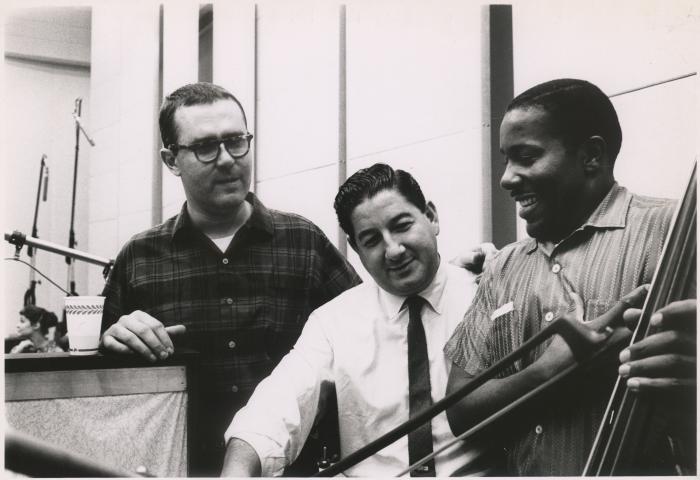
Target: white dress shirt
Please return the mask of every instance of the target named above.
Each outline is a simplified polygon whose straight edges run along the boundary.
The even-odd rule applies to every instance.
[[[341,458],[364,446],[409,419],[407,340],[408,308],[402,308],[405,298],[389,294],[372,282],[366,282],[345,292],[312,313],[294,347],[269,376],[259,384],[247,405],[237,413],[225,434],[226,441],[235,436],[249,443],[260,457],[263,476],[279,475],[299,454],[314,422],[321,397],[321,386],[326,382],[335,383],[338,405]],[[434,280],[420,295],[428,302],[422,312],[429,359],[432,396],[434,403],[444,397],[451,364],[443,354],[443,347],[464,315],[475,293],[474,274],[442,262]],[[408,466],[408,440],[405,436],[344,473],[355,476],[393,476]],[[437,476],[447,476],[479,455],[480,451],[461,442],[435,457]],[[435,450],[454,438],[444,412],[432,419],[433,446]]]

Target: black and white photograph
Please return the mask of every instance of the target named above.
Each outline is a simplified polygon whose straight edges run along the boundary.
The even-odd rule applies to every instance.
[[[3,168],[0,210],[4,249],[0,270],[0,303],[4,319],[4,477],[430,477],[697,476],[697,164],[700,134],[700,4],[695,0],[438,0],[4,0],[0,5],[0,152]]]

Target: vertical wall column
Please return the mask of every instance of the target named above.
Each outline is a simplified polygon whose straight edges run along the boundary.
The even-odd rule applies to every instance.
[[[89,211],[89,243],[79,248],[101,256],[113,258],[123,243],[136,233],[150,227],[153,204],[161,202],[151,196],[153,176],[152,160],[158,149],[156,142],[158,97],[158,42],[159,28],[157,3],[147,1],[138,3],[129,2],[124,4],[98,3],[93,6],[92,15],[90,104],[91,118],[91,129],[96,145],[90,152]],[[98,269],[90,269],[88,292],[100,293],[104,281]]]
[[[499,131],[504,111],[513,96],[513,52],[512,9],[511,5],[490,5],[484,7],[487,20],[484,25],[488,33],[483,35],[485,51],[483,57],[488,60],[488,72],[487,81],[484,86],[485,98],[483,110],[488,117],[485,119],[490,127],[485,147],[489,148],[490,169],[491,241],[499,248],[516,240],[517,228],[515,209],[512,199],[500,186],[500,179],[504,173],[505,167],[499,149],[500,144]]]
[[[338,183],[340,187],[347,179],[347,16],[346,5],[342,4],[339,9],[339,60],[338,65],[339,69],[338,122]],[[342,228],[338,225],[338,247],[341,253],[347,256],[347,239],[345,233]]]
[[[258,134],[255,130],[256,118],[256,9],[254,2],[244,1],[215,3],[213,13],[213,82],[229,90],[241,103],[245,111],[249,130],[256,136],[252,148],[254,156]],[[251,190],[255,190],[255,157],[254,157]]]
[[[163,5],[162,60],[162,90],[164,97],[184,84],[197,82],[198,78],[199,36],[199,4],[192,2],[167,2]],[[179,212],[185,197],[180,179],[174,176],[164,169],[162,173],[162,218],[165,219]]]

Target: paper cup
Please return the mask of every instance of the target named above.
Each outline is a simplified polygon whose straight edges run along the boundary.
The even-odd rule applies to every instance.
[[[105,297],[101,296],[71,296],[65,298],[65,304],[67,327],[67,331],[69,339],[69,353],[72,355],[92,355],[97,354],[98,350],[102,317]]]

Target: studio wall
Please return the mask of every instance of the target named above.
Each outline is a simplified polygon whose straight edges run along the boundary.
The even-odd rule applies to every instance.
[[[90,81],[90,8],[56,8],[21,9],[11,20],[4,19],[4,53],[2,75],[2,105],[3,127],[1,147],[3,209],[1,223],[3,232],[18,230],[31,235],[41,158],[45,154],[49,173],[47,200],[40,202],[37,223],[39,239],[64,245],[68,245],[76,135],[73,117],[76,97],[83,98],[82,119],[89,125],[91,116]],[[2,280],[0,293],[5,334],[14,333],[25,292],[29,286],[29,267],[15,262],[3,261],[0,267]],[[88,178],[92,152],[84,137],[81,137],[76,195],[75,226],[77,248],[86,249],[89,243],[88,220],[90,194]],[[63,257],[40,251],[36,254],[36,266],[63,288],[67,288],[67,265]],[[35,279],[40,281],[35,290],[37,303],[61,314],[64,294],[37,274]],[[76,290],[86,292],[88,265],[76,261],[75,266]],[[4,242],[3,257],[13,257],[15,248]],[[25,247],[20,258],[29,262]]]
[[[243,102],[254,137],[254,191],[268,207],[300,213],[318,224],[335,244],[345,247],[331,204],[340,181],[360,168],[380,161],[412,171],[437,207],[441,225],[439,245],[446,259],[490,237],[491,222],[499,216],[488,206],[491,156],[484,140],[494,126],[484,116],[487,71],[484,10],[488,2],[408,0],[289,1],[261,0],[212,1],[211,45],[201,45],[198,29],[202,7],[197,1],[87,2],[86,11],[92,26],[87,38],[56,11],[66,28],[37,26],[35,32],[58,32],[67,39],[59,55],[82,68],[28,64],[4,55],[4,158],[10,174],[4,177],[5,229],[30,229],[39,157],[46,152],[51,160],[51,201],[41,209],[40,228],[42,239],[66,244],[74,133],[70,113],[76,96],[84,97],[84,117],[97,144],[93,150],[82,144],[77,216],[78,248],[113,259],[127,238],[178,211],[184,198],[179,180],[161,167],[156,113],[163,95],[198,78],[200,52],[209,50],[214,81],[230,89]],[[514,93],[557,76],[587,78],[611,94],[697,70],[699,7],[694,0],[602,2],[525,0],[512,2]],[[618,180],[643,194],[677,197],[692,158],[698,152],[698,76],[615,97],[625,136],[617,167]],[[13,331],[28,275],[26,267],[3,262],[5,331]],[[99,268],[78,263],[76,273],[80,293],[99,293],[104,283]],[[66,271],[64,259],[40,253],[38,264],[63,285]],[[57,312],[61,310],[62,294],[43,283],[36,296]],[[19,7],[3,20],[7,26],[19,16],[31,19],[38,11]],[[41,33],[28,50],[53,55]],[[354,253],[348,248],[349,257],[367,279]],[[5,31],[5,52],[10,51],[10,29]]]
[[[625,0],[613,2],[597,0],[585,2],[541,0],[514,3],[514,77],[516,94],[538,83],[555,78],[583,78],[595,83],[610,96],[698,71],[700,36],[700,4],[692,0],[675,0],[670,2]],[[698,94],[699,76],[693,76],[613,97],[623,132],[623,143],[615,168],[616,180],[639,194],[679,199],[687,182],[693,160],[697,157],[700,134]],[[524,237],[524,224],[520,223],[519,234]]]

